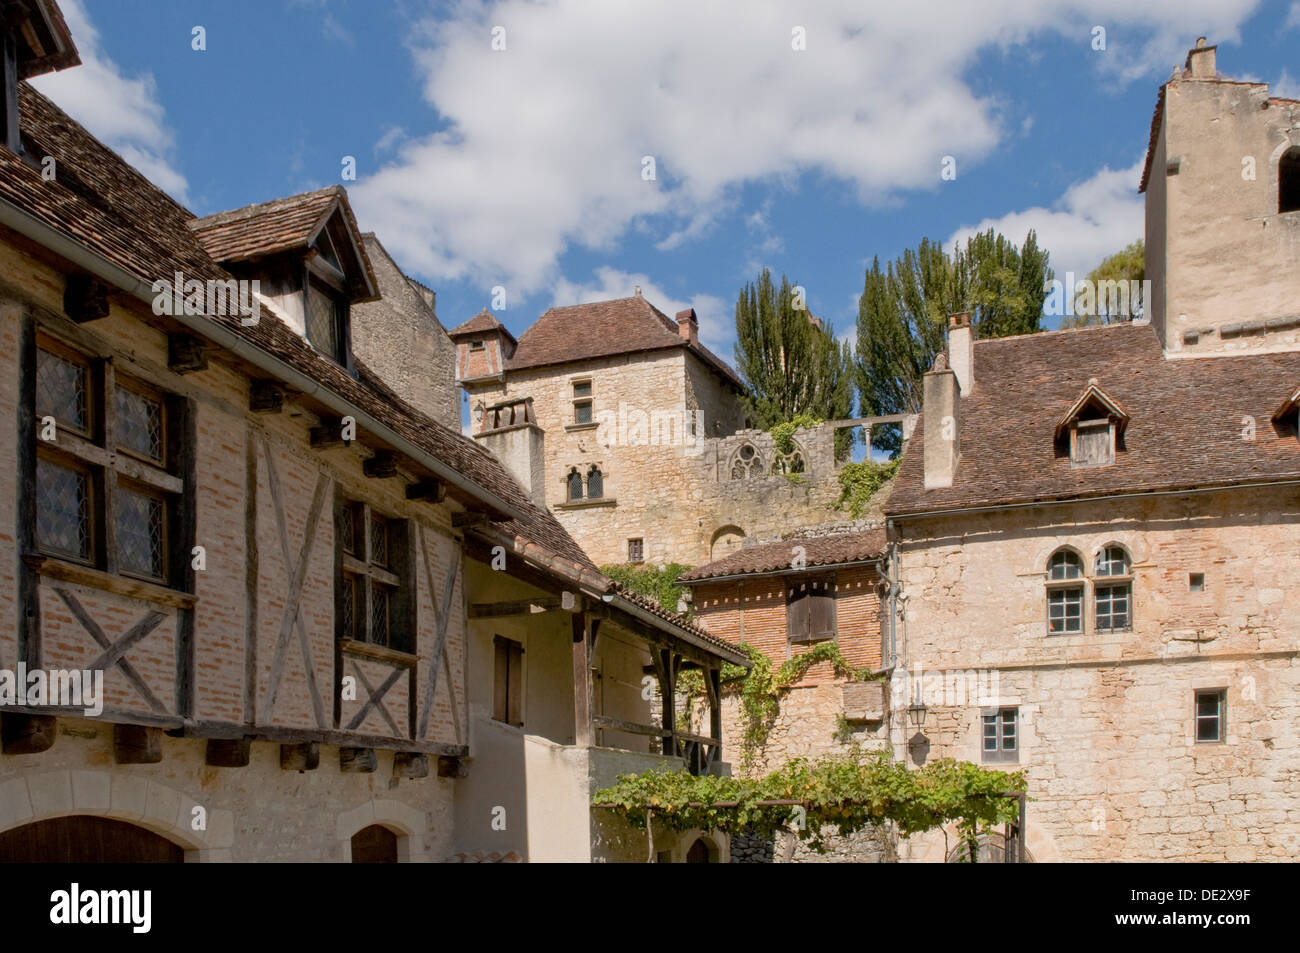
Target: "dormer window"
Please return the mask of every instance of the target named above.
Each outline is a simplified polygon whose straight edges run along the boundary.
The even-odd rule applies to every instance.
[[[347,303],[343,296],[313,276],[309,280],[306,301],[305,323],[308,341],[319,351],[337,363],[346,364],[346,356],[344,351]]]
[[[1055,435],[1058,451],[1068,452],[1071,468],[1087,468],[1113,465],[1116,460],[1116,449],[1122,447],[1122,435],[1129,418],[1116,401],[1104,392],[1093,377],[1083,393],[1071,406],[1067,413],[1057,424]]]

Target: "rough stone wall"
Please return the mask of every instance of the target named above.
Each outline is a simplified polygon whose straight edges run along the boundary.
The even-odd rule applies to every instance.
[[[392,752],[378,751],[378,769],[372,774],[341,773],[338,747],[320,745],[320,767],[312,771],[282,771],[278,743],[253,742],[248,767],[218,769],[206,765],[203,739],[162,737],[162,761],[156,764],[114,765],[112,725],[89,719],[60,719],[55,746],[40,754],[5,755],[0,767],[0,831],[69,813],[102,816],[145,827],[184,847],[187,860],[214,862],[345,862],[351,859],[351,835],[372,824],[381,824],[399,834],[399,858],[411,861],[438,861],[452,853],[454,780],[431,777],[417,780],[393,778]],[[195,807],[202,807],[205,829],[195,829]]]
[[[902,523],[900,570],[906,613],[900,625],[902,664],[893,681],[895,752],[904,758],[914,731],[901,716],[919,677],[930,710],[923,744],[912,759],[950,756],[979,762],[981,713],[999,706],[1019,706],[1020,763],[1029,781],[1029,850],[1036,860],[1255,860],[1293,858],[1300,849],[1300,813],[1294,802],[1300,759],[1300,597],[1293,580],[1300,557],[1300,501],[1294,488],[1228,490],[1211,495],[1116,501]],[[1047,636],[1044,579],[1049,556],[1061,545],[1076,548],[1090,571],[1096,551],[1115,542],[1128,548],[1133,562],[1133,628],[1130,632],[1094,633],[1090,601],[1083,635]],[[1209,745],[1195,741],[1194,690],[1226,689],[1227,742]],[[903,850],[912,859],[943,859],[941,835],[914,838]],[[1190,573],[1204,573],[1204,591],[1189,591]]]
[[[424,296],[412,285],[372,233],[365,237],[365,244],[382,296],[379,301],[354,305],[351,309],[352,343],[355,355],[404,400],[457,433],[461,428],[460,397],[455,378],[456,350]]]
[[[769,433],[756,430],[729,431],[743,416],[736,396],[695,358],[673,351],[510,373],[507,384],[474,385],[470,406],[532,396],[537,423],[545,431],[546,500],[561,522],[599,565],[628,562],[628,539],[642,539],[645,562],[656,564],[675,562],[695,566],[727,554],[744,538],[768,539],[792,528],[844,520],[844,511],[833,508],[840,494],[831,427],[801,431],[794,436],[804,471],[790,477],[770,472],[780,456]],[[576,504],[568,502],[566,478],[574,468],[585,478],[594,463],[604,476],[604,498]],[[589,379],[593,386],[593,425],[581,426],[573,423],[572,381]],[[747,479],[731,479],[739,450],[751,444],[760,464]],[[682,412],[698,404],[704,437],[682,426]]]
[[[1267,85],[1193,80],[1185,76],[1167,85],[1161,148],[1170,160],[1179,159],[1178,174],[1168,175],[1165,163],[1152,164],[1151,180],[1164,179],[1161,190],[1148,189],[1148,207],[1164,198],[1166,228],[1165,294],[1160,300],[1167,349],[1188,354],[1288,350],[1300,345],[1300,316],[1295,305],[1295,263],[1300,252],[1300,212],[1278,213],[1278,163],[1289,146],[1300,145],[1300,103],[1269,99]],[[1259,322],[1260,327],[1233,333],[1234,326]],[[1185,332],[1202,332],[1195,343],[1184,343]],[[1148,269],[1158,278],[1160,269]]]

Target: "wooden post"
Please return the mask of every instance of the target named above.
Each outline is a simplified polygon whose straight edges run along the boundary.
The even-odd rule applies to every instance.
[[[575,732],[575,745],[585,747],[593,743],[593,733],[591,717],[592,693],[591,688],[588,628],[589,624],[586,612],[575,612],[572,617]]]
[[[722,718],[720,692],[721,688],[720,668],[707,669],[705,681],[709,698],[710,716],[710,735],[717,740],[717,744],[712,747],[709,763],[720,763],[722,759]]]
[[[162,728],[117,723],[114,727],[114,755],[116,764],[154,764],[162,761]]]
[[[666,734],[663,744],[663,755],[675,758],[679,754],[676,723],[675,696],[677,669],[680,659],[671,649],[655,649],[656,667],[660,681],[662,700],[662,723]]]

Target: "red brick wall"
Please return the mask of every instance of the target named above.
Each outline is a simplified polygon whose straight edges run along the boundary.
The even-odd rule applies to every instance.
[[[748,579],[698,585],[695,589],[693,603],[698,621],[713,633],[734,643],[746,642],[764,653],[776,668],[808,648],[803,645],[791,645],[787,639],[785,591],[790,576],[755,576]],[[853,567],[835,572],[837,642],[844,657],[854,668],[881,668],[880,602],[877,575],[872,567]],[[800,684],[814,684],[834,681],[830,664],[815,665]]]

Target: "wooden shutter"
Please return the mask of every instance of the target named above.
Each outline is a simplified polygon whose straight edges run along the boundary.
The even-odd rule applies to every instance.
[[[507,714],[509,723],[516,726],[523,726],[522,709],[522,663],[523,647],[518,643],[512,641],[508,643],[508,699]]]
[[[810,617],[808,591],[808,584],[805,580],[792,583],[787,595],[787,636],[789,641],[793,642],[806,641],[810,630]]]
[[[493,719],[504,723],[508,721],[509,708],[508,704],[509,690],[509,648],[508,641],[498,635],[494,639],[494,670]]]
[[[810,594],[807,600],[810,604],[809,615],[809,638],[815,640],[834,638],[836,633],[836,613],[834,583],[834,579],[824,579],[810,583]]]

